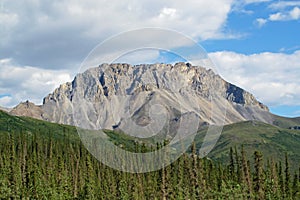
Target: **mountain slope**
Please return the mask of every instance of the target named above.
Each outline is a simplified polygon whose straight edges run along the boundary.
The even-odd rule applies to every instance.
[[[43,116],[43,111],[41,107],[42,106],[38,106],[32,103],[27,100],[26,102],[22,102],[15,107],[9,111],[10,114],[18,116],[25,116],[32,117],[38,119],[43,119],[42,114]]]
[[[0,105],[0,109],[1,111],[10,112],[12,110],[9,108],[1,107]]]
[[[285,153],[287,153],[291,163],[293,170],[297,170],[299,168],[300,158],[300,153],[299,149],[300,145],[300,131],[287,129],[256,121],[247,121],[228,125],[224,127],[221,135],[213,150],[208,154],[208,157],[223,162],[229,162],[229,151],[230,147],[240,149],[242,144],[248,158],[248,159],[252,159],[252,153],[255,151],[259,151],[263,153],[265,161],[273,159],[277,161],[279,160],[284,161]],[[205,134],[207,130],[203,128],[196,137],[195,140],[198,148],[200,148]]]
[[[25,117],[13,116],[5,112],[1,111],[0,112],[0,132],[19,133],[21,132],[26,133],[30,135],[32,133],[37,133],[42,137],[61,138],[68,137],[69,139],[74,141],[77,140],[79,141],[79,137],[78,137],[76,128],[72,126],[52,123],[45,121],[34,119],[35,118]]]
[[[300,117],[291,118],[279,116],[273,115],[273,124],[279,127],[284,128],[290,128],[296,126],[300,126]]]
[[[43,105],[29,107],[24,110],[24,106],[17,106],[11,113],[17,115],[25,115],[53,122],[78,126],[89,129],[112,129],[116,127],[126,130],[127,127],[131,127],[135,124],[141,127],[157,127],[157,130],[162,130],[166,127],[160,122],[165,119],[169,120],[164,124],[174,124],[174,121],[180,121],[182,116],[194,113],[197,117],[200,123],[219,124],[223,122],[222,117],[226,108],[226,113],[225,124],[234,123],[240,121],[253,120],[257,120],[269,123],[273,123],[273,116],[268,112],[268,108],[264,105],[256,100],[253,95],[234,85],[227,82],[212,71],[204,68],[183,63],[178,63],[174,65],[168,64],[145,64],[133,66],[128,64],[103,64],[96,68],[92,68],[76,76],[72,82],[63,84],[52,93],[44,98]],[[161,116],[156,120],[152,120],[150,115],[154,105],[158,105],[155,110],[163,110],[166,116]],[[214,110],[214,119],[211,112],[213,106]],[[34,109],[34,111],[25,111],[27,110]]]

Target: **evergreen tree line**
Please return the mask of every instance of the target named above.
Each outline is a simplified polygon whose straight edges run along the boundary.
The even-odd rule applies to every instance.
[[[252,158],[247,158],[242,147],[240,152],[235,148],[231,148],[229,152],[229,165],[217,163],[207,158],[201,159],[197,156],[195,145],[191,145],[192,154],[184,154],[172,164],[160,170],[147,173],[128,173],[115,170],[104,165],[94,158],[84,147],[80,142],[70,141],[67,137],[59,139],[41,137],[37,134],[30,133],[1,133],[0,138],[0,199],[300,199],[300,179],[299,172],[291,173],[287,155],[284,162],[267,161],[267,165],[263,165],[263,154],[255,151]]]

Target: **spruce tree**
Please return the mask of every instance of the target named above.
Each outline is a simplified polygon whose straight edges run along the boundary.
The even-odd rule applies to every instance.
[[[282,163],[279,161],[278,171],[279,183],[281,197],[284,198],[285,192],[285,187],[283,175],[282,170]]]
[[[275,163],[273,159],[272,158],[271,165],[271,170],[270,168],[271,173],[272,189],[273,196],[276,198],[279,198],[279,190],[278,175],[276,171],[276,167],[277,168]]]
[[[252,184],[250,172],[250,168],[248,166],[247,160],[244,149],[243,145],[242,144],[241,155],[242,163],[242,167],[243,173],[242,171],[243,177],[242,175],[243,181],[243,183],[247,185],[247,198],[250,198],[252,193]]]
[[[300,194],[299,187],[298,176],[296,172],[294,175],[292,190],[292,197],[295,199],[300,199]]]
[[[289,168],[288,156],[286,152],[285,157],[285,193],[286,197],[290,197],[290,181],[291,177],[290,173]]]
[[[192,155],[191,154],[192,158],[191,172],[191,176],[192,182],[191,182],[193,189],[192,193],[195,199],[200,199],[200,191],[198,179],[197,159],[198,157],[196,153],[196,149],[195,142],[193,142],[191,147]]]
[[[260,152],[256,151],[254,153],[254,165],[255,171],[254,178],[253,183],[254,181],[254,190],[256,193],[256,198],[259,199],[263,199],[264,195],[263,190],[264,190],[263,185],[264,176],[263,178],[262,160],[262,154]]]
[[[241,182],[241,172],[240,159],[238,153],[236,145],[235,148],[235,152],[236,166],[236,173],[237,181],[240,182]]]
[[[231,177],[234,177],[235,175],[234,160],[233,149],[234,148],[230,147],[229,158],[230,158],[229,171]]]

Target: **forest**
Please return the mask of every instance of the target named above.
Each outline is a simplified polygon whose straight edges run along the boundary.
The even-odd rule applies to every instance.
[[[60,138],[43,137],[38,133],[26,133],[22,132],[16,133],[1,133],[0,148],[0,199],[122,199],[300,199],[300,171],[291,173],[289,166],[289,160],[287,156],[284,162],[267,161],[267,165],[263,164],[263,155],[256,150],[251,158],[246,157],[243,147],[229,149],[229,164],[217,163],[207,158],[201,159],[196,155],[195,143],[191,147],[191,154],[184,154],[174,163],[158,171],[146,173],[128,173],[115,170],[102,164],[89,153],[79,141],[72,140],[66,135]],[[139,152],[143,148],[137,147]]]
[[[0,111],[0,199],[131,199],[238,199],[300,199],[300,168],[292,166],[290,156],[286,153],[285,159],[271,158],[263,155],[260,151],[246,152],[243,145],[232,147],[227,150],[227,161],[220,162],[209,157],[201,158],[197,155],[197,144],[193,143],[188,151],[172,164],[160,170],[147,173],[129,173],[115,170],[101,163],[88,152],[80,140],[75,127],[36,120],[31,118],[11,116]],[[107,132],[117,146],[121,144],[136,152],[142,152],[154,150],[143,143],[136,143],[128,138],[113,132]],[[155,148],[159,148],[165,144],[160,144]]]

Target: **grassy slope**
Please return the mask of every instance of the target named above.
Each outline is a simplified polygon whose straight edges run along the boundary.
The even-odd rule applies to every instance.
[[[16,133],[25,132],[29,134],[34,133],[39,133],[41,137],[48,137],[50,136],[57,139],[61,139],[67,137],[71,140],[77,140],[78,138],[77,132],[75,127],[71,126],[52,123],[31,118],[27,117],[22,117],[12,116],[6,113],[7,112],[0,111],[0,132],[5,132]]]
[[[229,148],[231,147],[240,149],[242,144],[249,160],[252,159],[253,151],[258,150],[263,153],[265,162],[268,159],[280,160],[284,162],[285,153],[287,153],[293,169],[297,170],[299,166],[300,160],[300,130],[292,130],[278,127],[260,122],[250,121],[232,124],[225,126],[221,135],[215,147],[212,152],[210,152],[208,156],[215,160],[223,162],[228,162]],[[202,130],[196,138],[196,145],[200,148],[202,143],[203,137],[206,133],[206,130]]]
[[[67,125],[58,124],[40,120],[35,119],[28,117],[21,117],[9,115],[9,114],[0,110],[0,134],[9,132],[10,133],[15,133],[17,134],[21,132],[25,132],[29,134],[29,135],[33,133],[38,133],[38,137],[48,138],[50,137],[54,139],[66,139],[66,137],[69,141],[76,142],[80,142],[80,138],[77,131],[76,127]],[[122,144],[125,145],[128,150],[134,151],[135,145],[135,138],[118,132],[115,132],[108,130],[103,131],[108,135],[111,141],[118,145]]]
[[[280,127],[285,128],[287,128],[295,126],[299,126],[300,124],[300,117],[292,118],[283,117],[274,115],[273,114],[274,120],[273,124]]]

